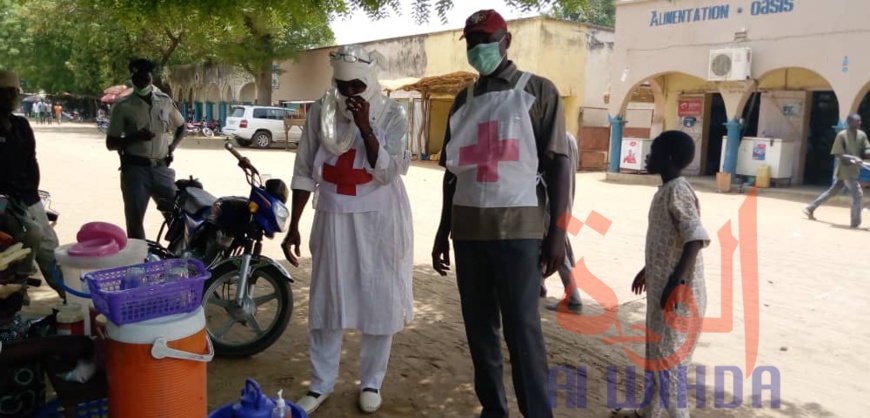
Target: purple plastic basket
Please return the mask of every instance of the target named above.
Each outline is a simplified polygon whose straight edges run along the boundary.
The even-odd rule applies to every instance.
[[[193,259],[188,260],[189,277],[186,279],[157,284],[146,285],[131,289],[121,290],[121,283],[125,279],[127,270],[132,267],[144,268],[146,277],[164,274],[181,260],[169,259],[93,272],[84,274],[95,308],[116,325],[134,323],[176,314],[188,313],[196,310],[201,304],[204,283],[211,275],[200,261]]]

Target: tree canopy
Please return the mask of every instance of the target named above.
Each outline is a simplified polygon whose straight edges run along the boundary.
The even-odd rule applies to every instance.
[[[572,21],[592,24],[611,28],[615,26],[615,17],[616,11],[615,0],[587,0],[584,4],[568,7],[561,5],[557,5],[548,14],[553,17]]]
[[[127,61],[133,57],[147,57],[154,60],[159,67],[210,60],[244,68],[257,80],[259,103],[271,103],[271,78],[273,62],[293,58],[302,50],[332,44],[333,36],[328,24],[334,19],[360,10],[374,20],[393,14],[411,13],[409,17],[419,24],[434,18],[444,21],[455,0],[412,0],[410,11],[401,10],[401,0],[247,0],[243,2],[226,0],[0,0],[0,67],[19,71],[27,91],[97,95],[107,86],[128,81]],[[587,0],[505,0],[509,7],[524,11],[553,9],[568,14],[581,11]],[[163,88],[157,69],[155,84]],[[603,0],[588,0],[593,3]]]

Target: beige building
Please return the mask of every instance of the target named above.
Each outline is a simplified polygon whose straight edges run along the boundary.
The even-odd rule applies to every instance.
[[[612,116],[610,171],[618,171],[624,159],[622,124],[632,117],[625,112],[638,86],[647,85],[652,90],[655,106],[651,136],[664,129],[682,129],[696,139],[696,159],[689,172],[696,175],[713,175],[720,170],[744,175],[760,164],[771,165],[777,177],[790,179],[792,184],[809,183],[830,184],[833,161],[829,153],[835,130],[850,113],[859,112],[867,116],[870,106],[866,98],[870,85],[870,52],[865,51],[870,39],[866,18],[870,13],[870,2],[850,0],[617,0],[615,48],[610,86],[609,111]]]
[[[514,38],[508,54],[521,70],[529,71],[551,79],[561,93],[565,105],[566,127],[580,139],[586,166],[602,167],[606,159],[608,125],[605,98],[608,90],[613,49],[613,30],[543,17],[508,21],[508,28]],[[454,95],[470,80],[461,76],[473,76],[474,71],[467,62],[465,44],[460,38],[462,31],[459,29],[365,43],[367,47],[378,50],[387,57],[388,63],[381,71],[381,83],[399,101],[408,100],[415,139],[412,148],[424,154],[434,154],[440,151],[448,114]],[[328,56],[333,47],[304,52],[297,61],[282,62],[279,86],[272,99],[293,101],[318,99],[330,84],[331,73]],[[645,112],[646,123],[637,123],[631,126],[648,135],[651,119],[651,106],[632,104],[632,112]],[[432,92],[420,85],[435,87]],[[456,82],[456,76],[465,82]],[[584,144],[583,138],[591,138]]]
[[[615,33],[610,29],[542,17],[508,21],[508,29],[514,35],[509,55],[519,68],[552,79],[564,99],[567,128],[580,139],[584,166],[603,169],[607,154],[609,130],[607,106],[605,100],[609,88]],[[369,42],[364,45],[382,52],[388,61],[380,73],[381,84],[395,98],[406,105],[410,116],[411,149],[417,154],[435,154],[440,151],[449,111],[454,95],[477,76],[466,60],[465,42],[460,39],[461,29]],[[196,115],[221,114],[221,103],[253,103],[256,90],[254,81],[237,73],[205,66],[188,66],[171,71],[173,87],[185,101],[193,102]],[[330,85],[332,72],[329,63],[329,54],[335,47],[304,51],[297,59],[279,63],[273,94],[274,104],[317,100]],[[633,121],[629,128],[639,135],[648,135],[652,117],[652,104],[633,104],[630,111]]]

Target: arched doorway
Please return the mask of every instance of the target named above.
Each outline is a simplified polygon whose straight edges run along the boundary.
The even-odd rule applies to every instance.
[[[758,78],[758,89],[761,94],[761,112],[757,136],[794,141],[795,155],[792,161],[793,166],[792,177],[793,182],[814,185],[829,185],[833,174],[834,162],[830,152],[836,132],[833,128],[839,122],[839,101],[830,82],[818,73],[810,69],[798,67],[789,67],[769,71]]]
[[[207,86],[204,96],[205,100],[204,107],[204,117],[209,121],[216,120],[218,113],[217,107],[220,101],[220,92],[217,84],[212,83]]]
[[[251,105],[255,103],[257,97],[256,84],[251,82],[244,85],[240,90],[239,99],[242,103]]]
[[[706,136],[707,145],[704,155],[704,170],[702,174],[706,176],[714,176],[721,168],[723,150],[722,143],[727,134],[726,124],[729,120],[725,102],[721,93],[716,92],[709,95],[710,106],[709,111],[709,121]],[[751,94],[741,112],[740,118],[743,122],[743,131],[741,136],[756,137],[758,133],[761,95],[756,92]]]
[[[650,136],[654,136],[664,130],[679,130],[685,132],[694,139],[696,146],[695,158],[686,170],[686,175],[697,175],[704,174],[707,168],[707,155],[712,148],[721,149],[721,138],[718,144],[710,145],[708,134],[710,130],[710,97],[717,89],[716,85],[696,76],[681,72],[672,71],[649,76],[634,85],[622,99],[621,114],[626,122],[624,138],[631,138],[630,131],[632,119],[631,105],[640,102],[653,102],[654,110],[651,120]],[[636,162],[634,169],[643,169],[642,164],[650,144],[628,140],[628,144],[634,146],[635,150],[628,150],[620,146],[621,169],[631,169],[624,162],[626,155]],[[714,170],[719,165],[715,163]]]

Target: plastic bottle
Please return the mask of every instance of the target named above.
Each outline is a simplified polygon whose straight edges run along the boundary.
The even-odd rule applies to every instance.
[[[286,403],[282,396],[283,394],[283,389],[278,391],[278,396],[276,406],[272,411],[271,418],[287,418],[289,411],[286,406]]]
[[[84,314],[83,316],[81,305],[77,304],[69,304],[60,308],[57,317],[57,335],[84,335]]]

